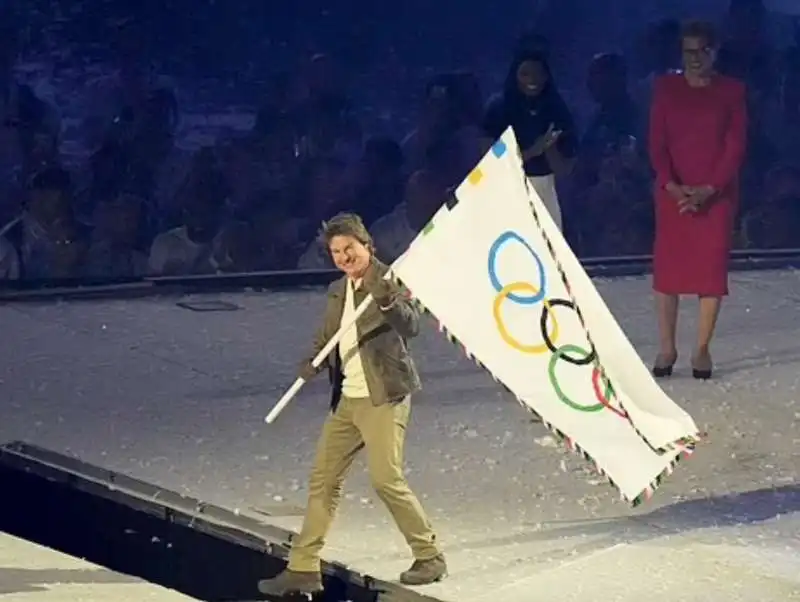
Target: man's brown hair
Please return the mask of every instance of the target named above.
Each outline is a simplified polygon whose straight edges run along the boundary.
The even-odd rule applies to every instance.
[[[337,236],[348,236],[354,238],[367,247],[372,251],[374,250],[373,240],[360,216],[354,213],[339,213],[327,221],[322,223],[321,239],[327,249],[329,249],[332,239]]]

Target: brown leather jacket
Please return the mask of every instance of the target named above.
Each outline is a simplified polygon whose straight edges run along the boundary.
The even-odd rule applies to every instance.
[[[374,301],[356,323],[362,364],[373,405],[398,402],[421,389],[420,378],[409,352],[407,340],[418,335],[420,323],[420,312],[416,305],[404,292],[400,291],[391,307],[384,311]],[[322,324],[314,339],[311,359],[315,356],[339,329],[346,299],[346,276],[331,283],[327,292],[327,301]],[[331,408],[334,412],[340,400],[343,376],[338,346],[319,367],[318,371],[327,368],[332,386]],[[362,302],[367,293],[361,288],[353,292],[356,308]],[[382,278],[388,267],[374,259]]]

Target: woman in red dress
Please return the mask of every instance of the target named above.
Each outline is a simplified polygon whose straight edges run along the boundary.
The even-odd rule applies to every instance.
[[[677,359],[676,332],[679,295],[699,295],[699,319],[696,346],[692,358],[693,376],[699,379],[711,378],[712,364],[709,348],[723,297],[728,294],[728,262],[739,195],[738,176],[745,154],[747,119],[744,83],[716,74],[713,69],[717,45],[713,27],[708,23],[692,22],[684,27],[681,37],[684,73],[661,76],[655,83],[650,120],[649,148],[651,161],[656,174],[655,199],[654,289],[656,294],[660,339],[660,350],[653,369],[656,377],[669,376]]]

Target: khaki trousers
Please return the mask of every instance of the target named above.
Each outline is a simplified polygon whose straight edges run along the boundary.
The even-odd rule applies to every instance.
[[[357,454],[362,448],[366,449],[369,475],[374,489],[391,514],[410,547],[416,560],[425,560],[438,555],[433,529],[418,500],[409,487],[403,472],[403,458],[406,429],[410,412],[410,398],[406,397],[401,403],[376,406],[368,399],[355,399],[343,397],[334,413],[329,414],[319,440],[309,485],[309,495],[302,531],[292,542],[288,569],[307,572],[320,571],[320,554],[342,496],[343,482]]]

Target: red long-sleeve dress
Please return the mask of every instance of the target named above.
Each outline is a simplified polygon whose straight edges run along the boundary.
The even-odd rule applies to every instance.
[[[746,100],[744,84],[732,78],[716,75],[707,87],[691,87],[682,74],[669,74],[658,79],[654,87],[650,118],[649,147],[651,163],[656,173],[655,196],[654,290],[669,295],[690,294],[704,296],[723,296],[728,294],[728,266],[739,196],[738,175],[745,155],[747,120]],[[670,181],[687,186],[713,186],[718,192],[700,212],[681,214],[677,202],[664,188]]]

